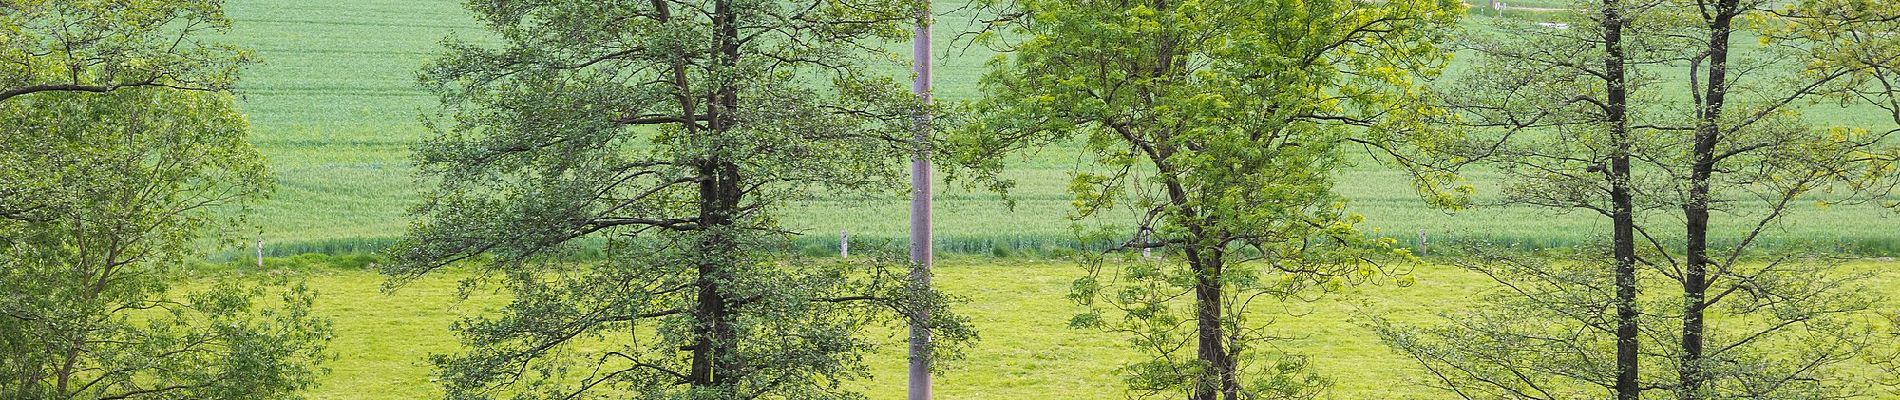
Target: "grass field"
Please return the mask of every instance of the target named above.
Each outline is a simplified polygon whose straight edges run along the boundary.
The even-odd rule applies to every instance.
[[[420,117],[435,109],[436,99],[415,86],[415,71],[437,52],[441,40],[452,35],[481,39],[482,32],[455,0],[344,0],[317,2],[289,0],[230,0],[227,11],[238,21],[231,40],[257,50],[266,63],[249,71],[241,85],[242,106],[255,124],[255,141],[267,154],[280,182],[277,193],[254,217],[274,254],[359,252],[372,250],[401,234],[418,187],[408,155],[409,145],[427,134]],[[1451,214],[1429,209],[1416,199],[1402,174],[1372,162],[1362,162],[1340,173],[1338,191],[1352,199],[1352,209],[1367,216],[1368,227],[1411,243],[1421,229],[1433,240],[1479,239],[1537,247],[1571,245],[1603,234],[1605,223],[1589,215],[1559,214],[1523,207],[1492,207]],[[1011,176],[1020,180],[1015,211],[1007,210],[994,194],[950,188],[938,194],[938,235],[942,251],[986,254],[1066,245],[1071,241],[1067,174],[1084,164],[1075,147],[1058,147],[1031,154],[1012,167]],[[1900,253],[1900,240],[1887,227],[1900,226],[1900,214],[1870,206],[1807,207],[1801,208],[1772,236],[1781,241],[1807,240],[1873,254]],[[898,238],[905,233],[905,200],[895,196],[819,198],[788,210],[788,226],[811,233],[813,246],[829,244],[844,229],[858,238]],[[947,101],[967,100],[979,95],[974,84],[992,53],[949,40],[972,16],[960,10],[941,17],[938,73],[939,97]],[[1496,196],[1496,175],[1475,170],[1470,176],[1483,196]],[[1857,110],[1816,110],[1822,120],[1857,120]],[[957,10],[955,0],[943,0],[939,10]]]
[[[1080,270],[1069,262],[966,260],[947,261],[939,269],[938,281],[945,291],[970,299],[957,309],[973,318],[983,338],[953,370],[937,380],[937,393],[944,399],[1078,399],[1122,397],[1115,367],[1136,357],[1121,338],[1097,332],[1068,329],[1064,323],[1079,309],[1062,296]],[[331,364],[332,372],[311,395],[315,399],[394,399],[427,398],[440,395],[424,359],[427,354],[455,351],[457,343],[446,329],[455,316],[478,312],[500,300],[496,297],[477,297],[460,304],[455,297],[457,274],[430,277],[390,295],[379,292],[382,278],[371,271],[321,268],[309,271],[310,284],[322,292],[317,311],[335,319],[337,331],[331,346],[340,357]],[[1478,288],[1477,282],[1456,271],[1429,269],[1416,272],[1421,284],[1411,287],[1366,287],[1361,293],[1310,305],[1295,305],[1287,311],[1304,316],[1280,317],[1283,329],[1306,336],[1288,344],[1292,350],[1312,356],[1319,370],[1340,383],[1332,398],[1361,399],[1435,395],[1409,384],[1420,377],[1408,360],[1386,351],[1369,332],[1355,322],[1364,313],[1428,315],[1427,308],[1461,303],[1459,294]],[[895,330],[873,364],[876,379],[858,383],[874,400],[903,397],[903,335]]]
[[[936,391],[943,399],[1092,399],[1125,397],[1115,367],[1140,356],[1124,346],[1124,338],[1098,332],[1066,328],[1065,323],[1079,308],[1062,297],[1080,270],[1071,261],[998,260],[960,256],[939,265],[937,282],[943,290],[970,300],[955,309],[971,317],[982,337],[960,362],[936,381]],[[369,270],[344,266],[335,259],[298,260],[296,272],[320,292],[316,311],[334,320],[336,331],[330,346],[339,358],[327,364],[331,371],[309,397],[324,400],[415,399],[440,397],[425,358],[430,354],[456,351],[459,345],[447,328],[459,316],[481,313],[502,302],[500,295],[477,295],[461,302],[456,295],[457,281],[467,276],[456,273],[431,276],[389,295],[380,291],[383,278]],[[1418,283],[1405,288],[1392,285],[1362,286],[1312,304],[1296,303],[1263,314],[1277,319],[1273,332],[1299,337],[1283,344],[1288,351],[1310,356],[1316,370],[1336,382],[1327,399],[1442,399],[1454,397],[1422,386],[1428,377],[1409,359],[1387,350],[1361,322],[1369,316],[1384,316],[1404,323],[1439,324],[1438,314],[1471,305],[1474,295],[1492,287],[1482,278],[1455,268],[1426,266],[1410,271]],[[873,379],[854,383],[873,399],[900,399],[904,393],[903,334],[892,328],[887,343],[872,360]],[[1872,285],[1887,291],[1900,290],[1900,274],[1884,273]],[[1893,270],[1893,261],[1870,261],[1844,267]]]

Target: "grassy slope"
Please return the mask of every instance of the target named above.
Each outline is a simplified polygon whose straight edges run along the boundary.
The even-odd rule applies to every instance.
[[[419,117],[434,108],[435,98],[415,87],[415,71],[438,51],[440,39],[453,35],[480,37],[480,29],[453,0],[345,0],[322,2],[287,0],[231,0],[228,9],[238,22],[233,40],[258,50],[267,63],[249,72],[243,84],[243,107],[255,123],[256,141],[268,155],[280,179],[279,192],[255,217],[278,254],[312,251],[339,252],[368,249],[399,234],[406,225],[404,211],[417,194],[407,147],[426,134]],[[1605,231],[1598,218],[1515,207],[1488,208],[1452,215],[1428,209],[1418,202],[1401,174],[1367,161],[1340,173],[1338,190],[1353,199],[1353,209],[1368,216],[1368,226],[1409,241],[1422,229],[1435,238],[1480,238],[1542,246],[1571,244]],[[943,250],[986,253],[994,245],[1030,249],[1069,239],[1067,173],[1084,164],[1074,147],[1057,147],[1026,156],[1010,172],[1022,183],[1015,194],[1021,204],[1012,213],[992,194],[950,189],[939,194],[938,232]],[[788,211],[788,225],[814,233],[814,242],[831,241],[841,229],[861,238],[898,238],[905,233],[904,200],[893,196],[863,197],[821,198]],[[1900,252],[1900,241],[1881,228],[1900,221],[1892,212],[1863,206],[1826,209],[1803,207],[1777,237],[1835,241],[1866,241]],[[992,52],[963,48],[949,38],[968,23],[970,14],[960,12],[942,17],[938,79],[940,97],[951,102],[978,96],[975,84]],[[1485,193],[1496,193],[1494,176],[1479,171],[1471,176]],[[1824,110],[1817,120],[1853,120],[1853,110]],[[955,0],[944,0],[938,9],[951,10]]]

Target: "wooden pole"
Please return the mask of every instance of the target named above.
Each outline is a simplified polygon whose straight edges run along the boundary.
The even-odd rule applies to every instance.
[[[1140,240],[1142,244],[1142,258],[1147,259],[1152,258],[1151,252],[1152,246],[1152,230],[1146,227],[1142,227],[1140,233]]]
[[[261,270],[264,266],[263,239],[260,238],[255,241],[256,261],[256,266]]]
[[[932,171],[928,142],[931,131],[931,117],[927,108],[920,108],[914,117],[913,134],[915,145],[911,169],[912,187],[910,232],[912,269],[909,277],[920,287],[929,288],[931,284],[932,250]],[[920,308],[913,311],[909,341],[908,400],[928,400],[932,399],[931,352],[931,329],[925,322],[929,319],[928,310]],[[931,102],[931,13],[930,0],[918,0],[918,9],[913,42],[913,93],[919,97],[920,104],[927,107]]]
[[[841,230],[840,237],[840,258],[848,258],[849,252],[848,231],[844,230]]]

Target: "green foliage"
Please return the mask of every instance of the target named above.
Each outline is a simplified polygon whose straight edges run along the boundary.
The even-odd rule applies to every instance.
[[[1344,146],[1355,142],[1386,151],[1399,159],[1450,137],[1425,122],[1441,115],[1412,87],[1415,77],[1435,74],[1447,58],[1431,44],[1457,19],[1457,3],[1402,0],[1373,4],[1345,1],[1267,2],[1221,1],[1139,4],[1093,1],[1016,1],[1004,14],[1017,16],[998,41],[1013,52],[993,62],[981,85],[988,97],[970,107],[983,114],[950,140],[953,156],[976,171],[971,177],[999,191],[1014,185],[1000,176],[1007,151],[1080,140],[1091,163],[1075,168],[1069,186],[1076,220],[1107,220],[1102,231],[1084,234],[1083,243],[1098,243],[1113,250],[1161,247],[1166,261],[1088,259],[1089,274],[1076,283],[1070,297],[1090,309],[1071,324],[1123,333],[1152,358],[1128,365],[1123,372],[1131,388],[1142,392],[1282,398],[1312,398],[1325,384],[1306,373],[1297,357],[1276,353],[1264,342],[1272,338],[1248,310],[1257,301],[1286,301],[1368,278],[1376,272],[1365,260],[1393,247],[1392,241],[1366,238],[1332,187]],[[1420,188],[1441,205],[1455,205],[1457,193],[1443,195],[1450,175],[1422,170]],[[1122,211],[1133,216],[1135,224],[1120,224]]]
[[[1620,211],[1612,201],[1619,185],[1632,195],[1634,265],[1644,269],[1628,287],[1640,288],[1632,323],[1641,360],[1615,363],[1617,325],[1609,248],[1591,245],[1569,258],[1516,257],[1488,248],[1463,265],[1512,289],[1490,294],[1482,308],[1447,315],[1446,327],[1411,330],[1386,326],[1385,339],[1438,373],[1440,385],[1481,398],[1565,398],[1615,387],[1615,370],[1642,370],[1636,390],[1684,398],[1837,398],[1867,393],[1851,366],[1875,338],[1862,322],[1878,297],[1854,274],[1835,274],[1830,251],[1782,228],[1804,204],[1890,203],[1898,179],[1890,162],[1900,124],[1892,85],[1900,40],[1887,33],[1898,29],[1890,2],[1671,1],[1656,2],[1573,2],[1574,12],[1556,14],[1568,29],[1502,19],[1464,36],[1478,66],[1440,89],[1472,130],[1470,144],[1451,151],[1498,169],[1506,179],[1503,202],[1571,210],[1609,220]],[[1620,27],[1622,57],[1605,50],[1610,26]],[[1853,118],[1811,112],[1850,105],[1861,111]],[[1618,155],[1627,157],[1628,177],[1618,177]],[[1629,72],[1622,82],[1607,64]],[[1617,87],[1630,91],[1626,102],[1614,94]],[[1628,121],[1613,117],[1626,108]]]
[[[907,1],[883,0],[800,3],[765,0],[666,1],[638,3],[545,1],[469,2],[467,6],[500,43],[449,41],[447,53],[423,69],[423,84],[441,97],[448,120],[415,149],[420,171],[435,185],[414,209],[421,218],[392,249],[384,271],[396,286],[460,262],[483,273],[469,287],[492,281],[512,297],[496,315],[466,319],[454,327],[469,349],[433,358],[449,399],[610,397],[631,394],[651,399],[860,398],[840,382],[863,376],[863,356],[874,347],[864,330],[877,325],[907,322],[934,326],[943,355],[973,336],[960,317],[942,308],[951,300],[903,280],[906,264],[876,253],[846,260],[801,258],[779,219],[787,205],[816,193],[899,191],[915,99],[873,66],[888,58],[874,48],[902,37],[915,12]],[[909,321],[907,311],[933,309],[931,321]]]
[[[206,40],[213,35],[228,31],[232,22],[223,14],[222,0],[0,0],[0,101],[19,95],[49,91],[74,91],[103,92],[125,87],[167,87],[203,90],[229,90],[235,82],[238,70],[250,62],[251,52],[226,44]]]
[[[15,198],[22,210],[0,221],[0,300],[0,396],[21,399],[289,399],[315,383],[328,334],[328,322],[309,313],[314,294],[302,285],[268,287],[225,280],[196,291],[174,290],[190,257],[206,242],[224,239],[225,227],[242,224],[243,207],[268,191],[271,181],[259,154],[247,141],[247,125],[227,94],[129,87],[102,94],[46,93],[0,101],[0,181],[23,184],[32,190]]]

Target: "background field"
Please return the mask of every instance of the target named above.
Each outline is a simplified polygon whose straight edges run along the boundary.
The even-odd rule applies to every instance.
[[[241,85],[242,106],[254,123],[256,143],[264,150],[280,180],[278,193],[254,215],[273,254],[286,255],[307,252],[342,253],[373,250],[401,233],[407,225],[405,211],[420,186],[412,176],[408,146],[427,134],[420,119],[436,109],[436,99],[415,86],[415,71],[434,56],[445,37],[482,38],[481,30],[454,0],[230,0],[227,11],[238,21],[231,40],[257,50],[266,62],[250,71]],[[1450,214],[1427,208],[1417,200],[1401,172],[1364,160],[1340,173],[1338,191],[1352,199],[1351,208],[1367,217],[1367,227],[1412,243],[1422,229],[1434,241],[1479,239],[1531,247],[1566,246],[1599,236],[1605,226],[1597,217],[1514,207],[1491,207]],[[1020,181],[1015,211],[1007,210],[996,195],[948,187],[937,195],[939,247],[942,251],[991,254],[1065,246],[1071,242],[1067,185],[1069,172],[1086,165],[1075,146],[1061,146],[1026,155],[1010,174]],[[865,239],[896,239],[905,234],[905,199],[893,194],[822,196],[788,211],[789,227],[809,232],[811,247],[831,246],[841,229]],[[1772,236],[1779,241],[1812,241],[1867,254],[1900,253],[1899,214],[1872,206],[1802,207]],[[958,10],[956,0],[940,0],[938,79],[939,99],[962,102],[978,95],[975,83],[993,53],[949,39],[969,24],[974,12]],[[1497,176],[1476,170],[1469,176],[1480,188],[1480,198],[1495,198]],[[1856,119],[1861,112],[1851,109],[1819,109],[1816,114],[1823,121]],[[1547,18],[1539,13],[1520,13],[1513,18]],[[905,72],[904,66],[892,65],[893,74]],[[1561,4],[1553,0],[1525,5]]]

